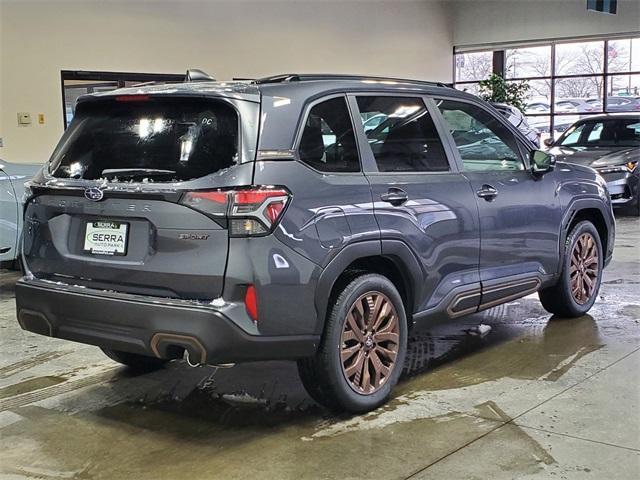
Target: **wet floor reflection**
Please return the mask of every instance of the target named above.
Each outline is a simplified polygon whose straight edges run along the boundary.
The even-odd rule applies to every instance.
[[[551,319],[545,314],[538,318],[530,315],[532,299],[525,299],[520,302],[469,317],[465,321],[442,325],[412,334],[402,377],[396,395],[418,390],[434,391],[469,386],[505,377],[529,380],[556,381],[583,356],[598,349],[603,345],[596,322],[589,316],[571,320]],[[206,367],[192,369],[180,362],[173,362],[166,370],[147,375],[154,378],[153,387],[145,390],[136,398],[101,409],[98,415],[150,429],[185,431],[196,424],[208,431],[213,428],[254,429],[284,428],[287,424],[314,420],[348,418],[348,415],[336,416],[317,405],[309,398],[300,382],[293,362],[274,362],[241,364],[229,369]],[[114,381],[109,387],[111,396],[127,398],[130,381]],[[478,324],[489,325],[490,331],[484,335],[477,334]],[[123,379],[127,372],[124,368],[118,371],[114,380]],[[530,316],[513,320],[527,310]],[[165,414],[172,422],[158,421]]]

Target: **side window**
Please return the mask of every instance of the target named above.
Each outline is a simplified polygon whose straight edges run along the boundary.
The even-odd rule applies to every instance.
[[[565,138],[561,142],[562,145],[570,145],[579,143],[580,138],[585,126],[584,122],[576,127],[570,127],[565,134]]]
[[[440,138],[422,99],[418,98],[379,96],[357,96],[357,102],[363,127],[380,172],[438,172],[449,171],[449,164]]]
[[[309,112],[304,127],[299,146],[299,156],[301,160],[316,169],[325,172],[356,172],[360,171],[359,159],[357,150],[355,137],[345,97],[337,97],[314,105]]]
[[[599,122],[594,125],[591,126],[591,130],[589,133],[587,140],[588,143],[600,141],[603,130],[603,122]]]
[[[438,107],[450,130],[463,163],[464,171],[486,171],[523,170],[524,166],[515,135],[494,116],[477,106],[463,102],[447,100],[437,100]]]

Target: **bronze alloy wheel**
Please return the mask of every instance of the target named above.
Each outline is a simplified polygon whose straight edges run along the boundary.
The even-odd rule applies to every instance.
[[[571,292],[574,299],[578,304],[582,305],[586,303],[590,300],[596,289],[599,272],[598,261],[598,248],[592,234],[588,233],[582,233],[574,245],[571,255],[570,271],[571,287]]]
[[[361,296],[353,303],[345,320],[341,340],[341,359],[343,373],[351,388],[359,394],[372,394],[381,388],[393,372],[399,348],[399,320],[395,307],[386,295],[379,292],[372,291]]]

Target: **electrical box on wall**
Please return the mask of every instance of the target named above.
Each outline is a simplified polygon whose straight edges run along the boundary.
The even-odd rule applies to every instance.
[[[30,113],[20,112],[17,114],[18,124],[21,125],[27,125],[31,124],[31,120]]]

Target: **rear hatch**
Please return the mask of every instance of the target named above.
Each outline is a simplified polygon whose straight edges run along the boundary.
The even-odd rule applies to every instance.
[[[221,296],[227,257],[229,235],[224,212],[204,212],[181,202],[190,193],[251,184],[258,112],[258,104],[247,100],[197,97],[126,95],[81,102],[69,128],[61,140],[44,172],[32,185],[33,196],[27,204],[25,218],[24,253],[27,268],[37,278],[100,289],[172,298],[209,300]]]

